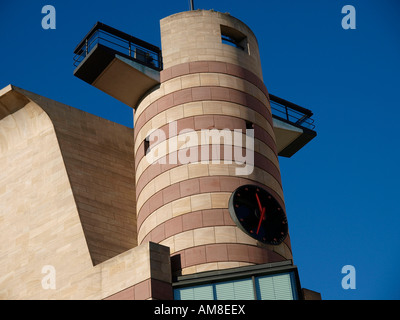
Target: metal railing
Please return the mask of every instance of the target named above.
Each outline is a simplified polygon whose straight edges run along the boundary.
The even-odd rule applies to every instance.
[[[139,39],[99,22],[89,31],[89,32],[79,44],[74,51],[75,54],[74,59],[74,66],[77,67],[92,50],[98,44],[103,45],[115,51],[123,56],[128,57],[132,60],[158,71],[162,70],[162,59],[161,50],[157,47]]]
[[[287,121],[291,123],[311,130],[315,129],[314,119],[311,118],[313,114],[310,110],[299,106],[295,104],[278,97],[270,94],[270,100],[271,110],[273,115],[279,118]]]
[[[227,44],[242,50],[246,50],[245,49],[243,46],[242,47],[238,41],[230,37],[225,35],[221,35],[221,37],[222,43]]]

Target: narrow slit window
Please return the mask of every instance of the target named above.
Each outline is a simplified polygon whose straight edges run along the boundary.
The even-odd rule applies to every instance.
[[[144,154],[146,155],[150,150],[150,138],[148,135],[144,141]]]
[[[233,28],[226,26],[221,25],[221,40],[223,44],[226,44],[234,47],[244,51],[248,53],[249,51],[248,49],[248,45],[247,36],[241,32]]]

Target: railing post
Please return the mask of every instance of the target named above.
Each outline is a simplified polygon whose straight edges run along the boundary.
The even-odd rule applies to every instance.
[[[129,40],[129,50],[128,48],[129,53],[129,57],[131,57],[131,43]]]
[[[287,120],[290,121],[289,117],[288,108],[289,107],[285,106],[286,116]]]
[[[85,52],[86,53],[85,56],[89,55],[88,54],[88,39],[86,39],[85,42],[85,47],[86,45]]]
[[[158,66],[159,70],[162,70],[163,68],[162,56],[162,52],[160,50],[158,53]]]

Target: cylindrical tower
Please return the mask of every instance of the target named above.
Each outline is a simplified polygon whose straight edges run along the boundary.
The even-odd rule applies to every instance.
[[[261,236],[264,226],[271,218],[273,209],[261,197],[273,198],[277,208],[284,216],[285,208],[268,92],[263,82],[261,66],[257,41],[252,31],[242,22],[228,14],[211,11],[196,10],[176,14],[161,20],[162,53],[164,66],[159,87],[148,94],[139,104],[134,116],[138,243],[152,241],[170,247],[174,274],[185,274],[287,260],[292,258],[290,240],[286,233],[280,231],[281,239],[276,236]],[[235,196],[245,198],[237,203],[232,199],[235,189],[249,185],[255,187],[252,201],[250,191],[237,192]],[[244,225],[247,217],[235,216],[235,206],[246,214],[253,215],[256,222],[255,226]],[[243,168],[243,157],[252,165],[251,153],[255,164],[247,173],[236,169]],[[209,144],[212,134],[216,134],[225,145]]]

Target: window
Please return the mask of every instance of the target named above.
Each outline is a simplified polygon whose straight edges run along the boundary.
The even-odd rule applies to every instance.
[[[174,290],[174,299],[177,300],[254,300],[254,288],[253,283],[251,278],[249,279],[244,279],[232,281],[202,285],[191,287],[180,288]]]
[[[215,290],[215,300],[255,300],[252,278],[248,279],[244,279],[214,284]]]
[[[213,286],[209,284],[210,285],[202,285],[194,287],[181,288],[181,289],[174,290],[174,299],[177,300],[215,300],[214,297]]]
[[[174,299],[177,300],[294,300],[298,299],[295,281],[295,277],[293,272],[289,272],[287,273],[269,275],[263,275],[255,277],[250,277],[228,281],[210,283],[193,286],[174,289]]]
[[[255,278],[257,296],[259,297],[259,300],[297,300],[296,290],[293,290],[293,285],[294,281],[293,277],[293,273],[288,273],[271,276],[263,276]]]
[[[249,121],[245,121],[246,125],[246,128],[247,130],[254,129],[254,127],[253,123]]]
[[[150,153],[150,138],[148,135],[144,141],[144,153],[146,156],[149,151]]]
[[[221,25],[221,40],[223,44],[226,44],[242,50],[248,53],[249,53],[248,46],[247,36],[241,32],[237,30],[230,27]]]

